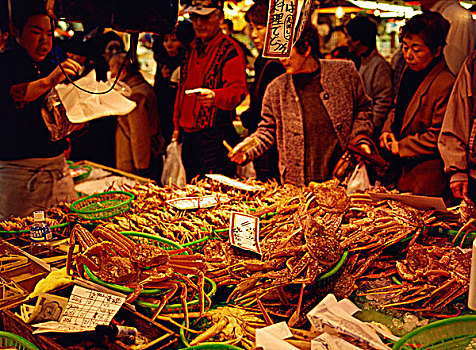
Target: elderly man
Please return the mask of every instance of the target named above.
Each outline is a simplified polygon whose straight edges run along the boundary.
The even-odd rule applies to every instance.
[[[245,97],[246,91],[245,59],[238,43],[221,32],[220,26],[224,19],[222,4],[217,0],[194,0],[192,4],[184,11],[190,14],[196,37],[186,55],[186,59],[181,69],[181,75],[175,104],[174,117],[175,131],[172,139],[177,141],[180,131],[183,143],[182,150],[182,157],[188,181],[199,175],[210,173],[219,173],[229,176],[234,176],[237,167],[227,158],[227,150],[223,145],[224,140],[233,145],[239,141],[238,135],[233,127],[232,120],[234,116],[234,110]]]
[[[475,49],[476,41],[476,27],[470,11],[464,8],[455,0],[420,0],[421,7],[423,11],[432,11],[440,13],[450,24],[450,29],[447,38],[447,44],[444,49],[444,55],[448,66],[453,74],[457,75],[466,57]]]

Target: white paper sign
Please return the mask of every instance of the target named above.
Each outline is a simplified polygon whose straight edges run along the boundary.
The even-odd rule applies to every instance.
[[[361,348],[354,345],[344,340],[344,339],[333,336],[327,333],[323,333],[311,341],[311,350],[361,350]]]
[[[226,203],[230,201],[230,197],[219,195],[212,195],[208,196],[190,197],[185,197],[168,200],[166,202],[170,205],[176,208],[181,210],[194,209],[206,208],[213,207],[221,203]]]
[[[284,339],[290,338],[293,336],[287,324],[284,321],[279,323],[266,327],[260,329],[256,329],[256,347],[260,347],[266,350],[297,350],[299,349],[290,344],[283,340]]]
[[[253,251],[261,255],[261,250],[259,242],[259,218],[246,214],[235,212],[231,212],[229,232],[230,242],[233,245],[243,249]]]
[[[378,350],[390,350],[390,347],[384,344],[375,331],[368,325],[352,316],[352,314],[359,310],[350,300],[344,299],[338,302],[333,294],[328,294],[318,305],[307,314],[308,319],[316,329],[322,329],[323,325],[327,325],[341,333],[351,336],[365,343]],[[399,338],[387,333],[386,337],[397,341]]]
[[[49,332],[78,332],[94,330],[97,325],[108,325],[118,311],[123,305],[125,298],[103,292],[88,289],[78,286],[74,286],[67,306],[59,322],[50,322],[40,323],[32,326],[39,328],[33,332],[33,334]]]
[[[235,180],[223,175],[219,174],[206,174],[205,176],[209,178],[229,186],[232,187],[242,190],[247,191],[258,191],[263,190],[263,187],[246,184],[242,182]]]
[[[370,192],[369,195],[373,201],[378,201],[386,199],[394,200],[410,206],[420,210],[435,210],[443,212],[447,212],[447,208],[442,198],[440,197],[434,197],[414,195],[402,194],[378,193],[374,193]]]

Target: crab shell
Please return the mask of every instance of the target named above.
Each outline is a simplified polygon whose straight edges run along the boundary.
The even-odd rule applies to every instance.
[[[136,264],[142,267],[146,267],[163,265],[168,263],[170,259],[169,257],[169,253],[165,250],[155,246],[142,244],[138,244],[134,246],[131,252],[131,261]]]

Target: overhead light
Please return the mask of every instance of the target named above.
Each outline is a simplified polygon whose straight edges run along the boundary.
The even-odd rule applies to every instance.
[[[416,10],[410,6],[404,6],[389,4],[381,2],[378,3],[374,1],[370,1],[348,0],[353,4],[364,9],[374,10],[374,11],[378,9],[381,12],[380,17],[388,17],[386,13],[389,12],[393,14],[393,16],[410,18],[417,14],[421,13],[421,10]]]
[[[363,9],[353,4],[352,2],[344,0],[329,0],[320,5],[320,7],[315,11],[319,13],[323,13],[336,14],[341,14],[340,18],[346,13],[359,12]]]
[[[381,15],[381,11],[379,9],[375,9],[373,13],[374,16],[379,17]]]

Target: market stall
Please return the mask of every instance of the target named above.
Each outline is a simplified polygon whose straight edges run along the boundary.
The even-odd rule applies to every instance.
[[[54,231],[54,245],[62,259],[52,260],[70,280],[63,286],[53,284],[47,295],[66,298],[65,313],[60,312],[48,323],[29,320],[24,313],[27,304],[33,310],[40,295],[30,300],[25,299],[35,286],[31,285],[12,302],[2,304],[3,329],[22,336],[40,348],[86,348],[91,345],[81,334],[97,334],[96,348],[184,348],[188,347],[249,349],[282,345],[283,349],[320,349],[319,344],[334,344],[336,350],[351,346],[359,348],[396,349],[417,331],[421,344],[446,348],[457,338],[464,350],[475,337],[475,313],[468,308],[471,262],[471,245],[474,235],[475,208],[464,204],[444,211],[418,209],[398,201],[400,194],[376,187],[369,193],[347,195],[344,188],[335,180],[303,187],[253,181],[237,181],[218,175],[212,176],[184,187],[159,187],[152,183],[115,183],[117,190],[85,197],[70,205],[54,208],[46,213],[52,227],[67,223],[64,230]],[[110,324],[135,328],[133,336],[116,337],[102,333],[93,312],[90,320],[73,312],[82,302],[74,303],[75,298],[88,300],[84,292],[120,301],[120,307],[108,313]],[[27,232],[32,220],[11,218],[2,222],[2,244],[16,243],[28,253]],[[438,328],[430,337],[423,327],[428,324]],[[48,272],[30,273],[43,278]]]

